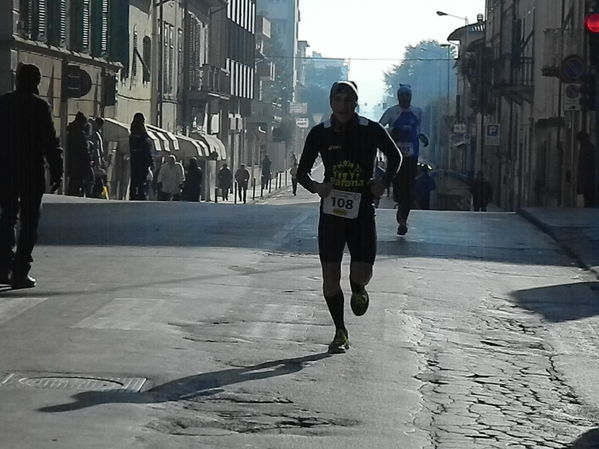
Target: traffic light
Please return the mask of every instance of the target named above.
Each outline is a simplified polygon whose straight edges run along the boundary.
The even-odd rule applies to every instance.
[[[588,50],[590,65],[599,66],[599,0],[591,0],[589,8],[589,12],[585,18],[585,23],[584,21],[588,42]]]
[[[114,75],[108,75],[104,77],[103,89],[104,99],[104,106],[114,106],[117,102],[117,77]]]
[[[595,84],[596,82],[596,75],[592,74],[588,74],[582,78],[582,83],[580,87],[580,104],[582,108],[588,111],[594,111],[596,106],[595,102],[596,96]]]

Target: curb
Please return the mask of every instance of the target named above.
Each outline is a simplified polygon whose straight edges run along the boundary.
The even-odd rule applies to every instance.
[[[520,209],[516,212],[540,230],[552,238],[561,250],[562,249],[569,256],[576,261],[578,266],[594,274],[599,280],[599,271],[592,266],[588,265],[580,255],[575,251],[556,234],[552,228],[533,214],[523,209]]]

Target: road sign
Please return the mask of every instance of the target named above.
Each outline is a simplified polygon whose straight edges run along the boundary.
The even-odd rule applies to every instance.
[[[289,106],[289,113],[292,114],[303,115],[307,114],[307,103],[292,102]]]
[[[496,123],[490,123],[486,125],[485,144],[491,146],[500,146],[500,124]]]
[[[309,119],[305,117],[298,117],[294,120],[296,121],[296,126],[299,128],[308,128],[309,126]]]
[[[585,60],[581,57],[577,55],[570,55],[564,58],[560,66],[560,78],[563,82],[570,83],[580,81],[585,72],[586,65]]]
[[[581,89],[579,84],[565,84],[563,91],[563,103],[564,111],[577,111],[581,109],[580,101],[581,93]]]

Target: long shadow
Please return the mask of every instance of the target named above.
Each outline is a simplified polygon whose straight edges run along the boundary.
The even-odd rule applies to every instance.
[[[522,290],[515,291],[511,293],[522,307],[529,310],[540,314],[549,321],[558,322],[576,320],[599,315],[599,282],[583,282],[579,283],[565,284]]]
[[[572,443],[564,448],[566,449],[599,449],[599,429],[597,428],[589,431],[585,433]]]
[[[38,411],[50,413],[73,411],[102,404],[117,403],[148,404],[191,399],[200,396],[208,396],[221,392],[224,386],[296,373],[300,371],[310,363],[330,357],[329,353],[319,353],[306,356],[272,361],[246,367],[229,369],[199,374],[177,379],[155,387],[147,391],[134,393],[113,391],[85,391],[73,395],[73,402],[40,408]]]

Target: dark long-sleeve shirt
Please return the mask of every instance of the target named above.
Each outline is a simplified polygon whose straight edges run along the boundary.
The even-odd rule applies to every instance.
[[[303,187],[314,193],[313,182],[310,174],[316,158],[320,153],[325,169],[324,179],[331,182],[336,189],[352,192],[367,192],[368,184],[374,176],[374,170],[378,149],[387,157],[387,167],[383,180],[388,187],[399,168],[402,160],[400,152],[386,130],[378,123],[361,116],[355,115],[351,122],[341,130],[336,130],[330,119],[312,128],[308,134],[300,160],[297,175],[298,180]]]

